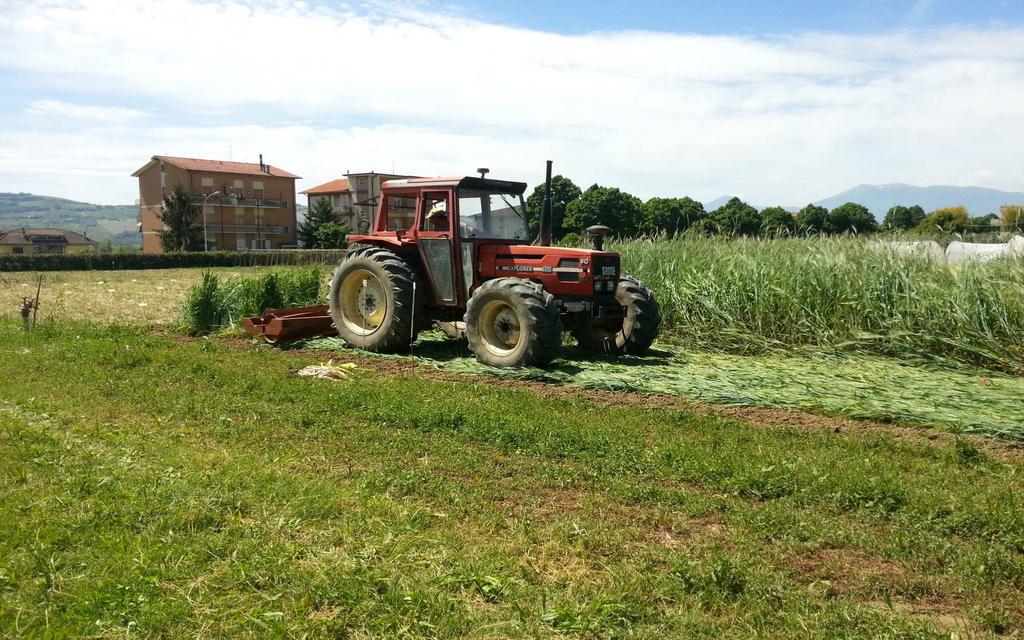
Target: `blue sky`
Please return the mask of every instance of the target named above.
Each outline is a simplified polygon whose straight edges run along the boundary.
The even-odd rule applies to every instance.
[[[506,22],[530,28],[572,34],[601,30],[637,29],[723,35],[734,34],[798,33],[803,31],[874,32],[908,28],[926,28],[953,25],[989,26],[994,24],[1019,23],[1024,19],[1024,2],[1004,0],[980,0],[969,2],[961,0],[858,0],[843,2],[804,0],[777,0],[773,2],[733,1],[696,1],[660,2],[652,0],[638,0],[634,2],[607,2],[524,0],[490,0],[479,2],[455,2],[450,4],[463,14],[490,21]]]
[[[352,169],[450,175],[489,165],[495,176],[539,182],[546,158],[583,187],[596,183],[617,186],[642,197],[690,195],[703,201],[734,193],[760,204],[801,205],[864,183],[955,184],[1022,190],[1024,171],[1018,152],[1024,131],[1024,3],[927,1],[622,3],[382,0],[349,4],[295,0],[152,0],[141,4],[108,0],[40,0],[0,5],[0,191],[26,191],[109,204],[134,201],[137,187],[130,174],[154,154],[256,161],[261,152],[270,162],[303,176],[300,188],[324,182]]]

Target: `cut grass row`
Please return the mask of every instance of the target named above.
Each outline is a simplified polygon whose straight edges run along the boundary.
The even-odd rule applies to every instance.
[[[444,371],[519,380],[537,380],[571,387],[672,395],[703,403],[741,406],[791,408],[830,415],[933,427],[952,432],[980,434],[1024,442],[1024,379],[960,366],[954,368],[917,365],[871,354],[813,353],[758,355],[741,355],[677,350],[660,343],[656,351],[644,357],[602,359],[574,347],[564,347],[555,362],[546,369],[498,369],[478,363],[462,342],[454,341],[437,332],[422,334],[413,351],[414,359]],[[293,345],[344,354],[351,352],[338,337],[315,339]]]
[[[542,398],[529,391],[406,377],[385,379],[366,371],[345,384],[303,379],[292,374],[302,357],[268,350],[238,350],[204,340],[185,344],[150,335],[84,325],[44,327],[26,337],[7,320],[0,323],[0,632],[15,636],[161,634],[172,636],[533,637],[564,633],[595,637],[947,637],[952,629],[964,633],[1015,632],[1024,621],[1024,519],[1019,462],[991,460],[963,439],[956,445],[903,443],[882,434],[841,434],[764,428],[690,413],[592,405],[580,400]]]

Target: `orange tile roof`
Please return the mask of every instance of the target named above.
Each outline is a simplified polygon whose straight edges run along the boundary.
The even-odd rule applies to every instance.
[[[77,232],[54,228],[41,228],[39,229],[17,229],[5,231],[0,231],[0,244],[9,245],[54,244],[81,245],[93,245],[98,244],[86,236]]]
[[[341,193],[350,191],[350,187],[349,180],[345,179],[337,179],[309,189],[305,190],[299,193],[310,195],[325,194]]]
[[[254,175],[268,175],[274,177],[278,177],[298,179],[299,176],[270,165],[265,165],[267,171],[261,171],[259,163],[249,163],[229,161],[212,160],[156,155],[153,160],[159,160],[187,170],[217,173],[224,173]],[[143,168],[149,167],[149,163],[142,168],[132,175],[140,174]]]

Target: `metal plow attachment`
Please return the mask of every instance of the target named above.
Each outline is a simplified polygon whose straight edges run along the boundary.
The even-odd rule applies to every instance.
[[[315,305],[313,306],[284,309],[267,309],[264,316],[244,318],[242,322],[244,330],[250,334],[263,337],[269,343],[287,342],[305,338],[337,335],[337,331],[332,324],[332,320],[327,305]]]

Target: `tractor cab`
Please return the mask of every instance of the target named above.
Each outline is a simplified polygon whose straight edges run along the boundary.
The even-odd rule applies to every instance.
[[[538,244],[531,244],[524,203],[526,184],[483,177],[407,178],[383,182],[375,220],[368,233],[349,235],[348,242],[356,246],[336,269],[331,288],[331,314],[341,336],[352,345],[373,350],[394,350],[409,346],[418,330],[434,322],[459,329],[445,332],[465,335],[478,359],[498,367],[548,363],[558,349],[563,326],[574,333],[582,346],[605,352],[642,352],[653,341],[660,319],[652,294],[636,281],[621,274],[618,254],[602,250],[604,227],[590,229],[595,241],[592,249],[551,247],[550,197],[546,197]],[[634,300],[638,297],[647,306],[638,311]]]

